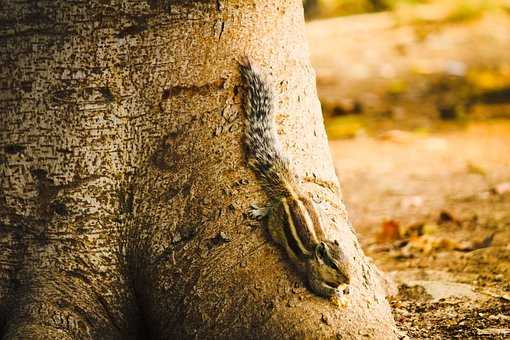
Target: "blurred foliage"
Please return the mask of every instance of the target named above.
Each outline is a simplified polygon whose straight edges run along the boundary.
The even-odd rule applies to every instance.
[[[510,64],[502,64],[497,69],[475,68],[469,70],[466,77],[470,87],[479,89],[484,90],[499,90],[504,89],[510,87]]]
[[[352,138],[364,132],[364,118],[358,115],[347,115],[343,116],[335,116],[337,117],[326,118],[325,124],[327,133],[329,139],[335,139]]]
[[[407,9],[415,7],[414,5],[437,4],[442,6],[447,5],[450,9],[443,21],[448,21],[452,22],[459,21],[463,21],[477,18],[489,9],[502,8],[506,10],[510,10],[510,1],[506,0],[304,0],[305,18],[310,19],[324,18],[381,11]],[[404,10],[404,16],[408,17],[409,11]]]
[[[491,1],[483,1],[462,1],[450,12],[448,17],[448,21],[464,21],[478,18],[487,10],[491,7]]]
[[[305,11],[305,15],[307,19],[323,18],[330,17],[380,11],[391,10],[403,4],[416,4],[429,2],[426,0],[304,0],[303,2]]]
[[[489,11],[506,10],[510,8],[510,0],[442,0],[444,1],[435,0],[430,2],[425,6],[411,6],[401,4],[394,12],[398,24],[403,25],[436,25],[439,23],[448,23],[463,22],[478,19]]]
[[[510,64],[507,51],[509,26],[510,0],[305,0],[305,9],[308,17],[319,18],[369,12],[388,11],[383,13],[359,17],[317,22],[310,25],[322,48],[314,53],[318,68],[318,88],[328,136],[332,139],[349,138],[367,135],[375,135],[380,131],[425,129],[433,131],[467,126],[471,122],[480,120],[510,118]],[[365,23],[358,26],[367,30],[360,41],[350,39],[349,30],[353,22]],[[352,55],[337,56],[338,50],[328,48],[340,41]],[[342,34],[335,35],[317,34],[330,30],[339,30]],[[384,22],[395,26],[369,26],[372,20],[377,23]],[[355,65],[356,71],[347,70],[346,65]],[[352,28],[355,35],[359,28]]]

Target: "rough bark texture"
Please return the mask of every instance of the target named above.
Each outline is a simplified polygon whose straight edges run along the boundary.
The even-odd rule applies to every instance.
[[[151,338],[254,337],[291,337],[394,338],[393,320],[375,271],[362,253],[345,214],[329,152],[303,30],[304,26],[301,0],[177,1],[57,1],[0,1],[0,105],[1,139],[0,162],[1,179],[0,208],[0,322],[3,339],[110,339]],[[302,187],[323,209],[332,237],[338,238],[356,266],[349,307],[341,308],[310,294],[278,248],[268,241],[268,235],[260,225],[245,216],[250,204],[266,200],[257,180],[245,164],[242,151],[243,113],[240,105],[243,92],[235,59],[244,54],[251,56],[275,91],[277,115],[281,137],[301,180]]]

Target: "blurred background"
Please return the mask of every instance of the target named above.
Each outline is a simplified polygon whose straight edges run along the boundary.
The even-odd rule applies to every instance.
[[[342,186],[343,196],[365,252],[387,273],[396,294],[391,301],[398,325],[413,338],[463,338],[510,339],[510,1],[448,0],[305,0],[304,4],[311,59],[317,74],[317,86],[336,169]]]

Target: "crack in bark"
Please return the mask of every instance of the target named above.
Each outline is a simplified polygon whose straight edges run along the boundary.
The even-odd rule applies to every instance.
[[[221,40],[222,35],[224,31],[225,23],[224,21],[221,21],[220,34],[219,32],[218,40]]]
[[[19,144],[13,143],[15,144],[8,144],[4,146],[4,149],[5,153],[13,155],[14,154],[22,153],[26,148],[26,146]]]
[[[134,24],[127,27],[123,29],[117,33],[116,37],[121,39],[124,38],[129,37],[127,36],[137,35],[143,32],[149,28],[147,21],[147,17],[145,16],[141,16],[137,18],[136,19]]]
[[[200,95],[210,95],[212,91],[219,90],[223,89],[226,79],[222,78],[202,85],[178,85],[170,87],[171,88],[164,89],[162,97],[163,100],[167,100],[173,97],[181,95],[187,96]]]
[[[113,315],[108,307],[108,304],[106,300],[98,293],[94,290],[92,289],[93,292],[97,301],[103,310],[107,318],[113,326],[118,332],[120,334],[125,333],[121,330],[124,329],[118,325],[115,319],[114,315]]]
[[[37,168],[31,170],[31,174],[35,178],[38,195],[39,213],[44,222],[45,219],[50,218],[53,214],[55,212],[60,215],[67,215],[69,212],[64,203],[59,201],[55,201],[56,198],[59,192],[63,190],[75,189],[86,183],[96,180],[103,176],[95,175],[83,178],[78,178],[67,184],[59,185],[55,185],[53,180],[48,176],[48,172],[44,169]]]

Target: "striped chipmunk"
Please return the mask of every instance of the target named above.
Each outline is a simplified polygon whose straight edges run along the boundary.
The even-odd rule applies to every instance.
[[[350,280],[349,262],[337,240],[332,241],[326,238],[318,209],[299,189],[296,177],[291,170],[289,158],[285,155],[276,131],[272,99],[273,95],[267,84],[252,67],[248,59],[244,58],[239,64],[241,77],[247,89],[244,102],[244,107],[247,115],[245,135],[245,144],[249,166],[254,170],[270,200],[267,206],[262,208],[254,206],[248,215],[256,219],[266,219],[267,226],[273,241],[284,248],[289,258],[299,272],[306,277],[310,290],[321,297],[341,297],[347,293]]]

